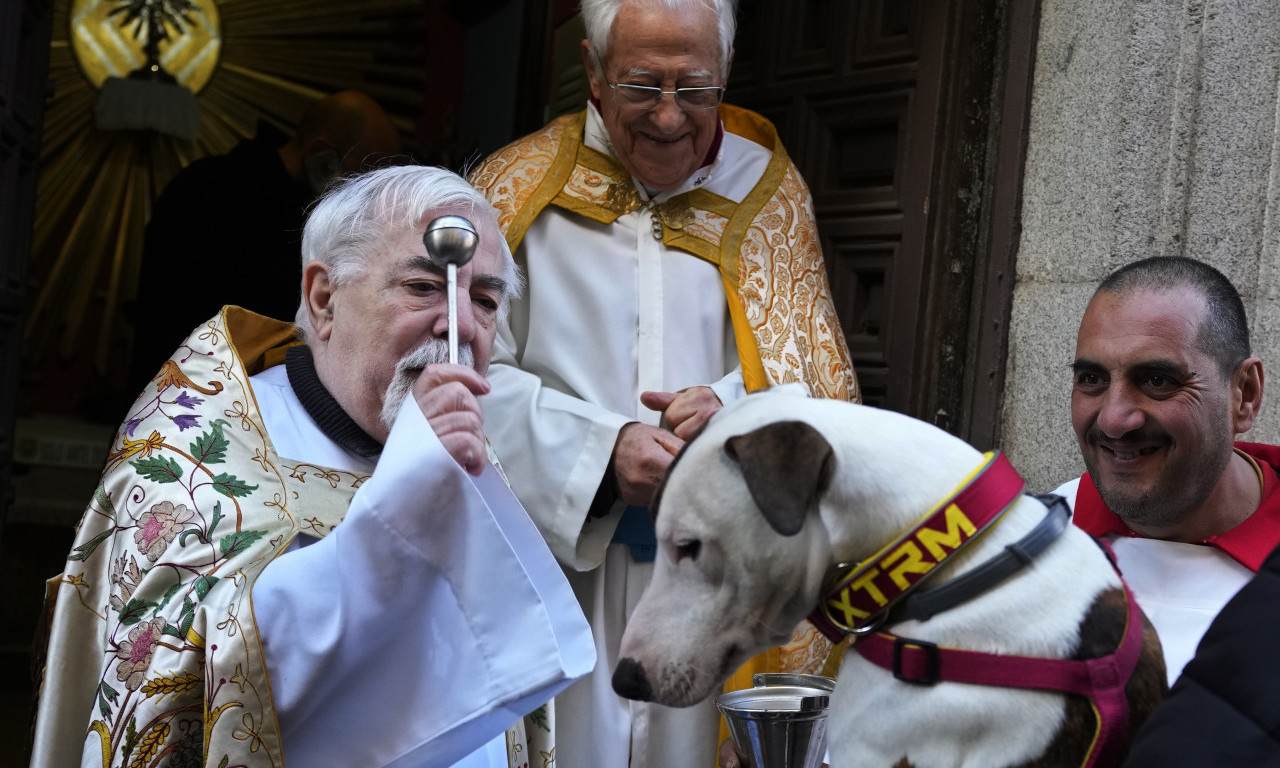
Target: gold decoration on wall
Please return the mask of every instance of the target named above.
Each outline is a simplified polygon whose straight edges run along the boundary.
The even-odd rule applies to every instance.
[[[70,11],[68,38],[77,63],[94,88],[100,88],[108,77],[124,78],[147,62],[142,40],[130,32],[132,25],[121,25],[120,0],[73,0]],[[186,15],[190,22],[180,29],[165,25],[173,42],[164,47],[160,62],[165,70],[176,78],[179,84],[198,94],[210,80],[216,68],[221,47],[220,20],[217,5],[211,0],[190,0],[196,11]]]
[[[123,313],[135,294],[145,226],[154,199],[179,169],[205,154],[221,154],[255,133],[259,117],[291,132],[306,106],[319,97],[344,89],[362,90],[383,104],[404,136],[411,136],[421,100],[422,0],[193,0],[198,9],[190,36],[177,30],[159,48],[164,68],[197,94],[201,117],[197,139],[183,140],[147,131],[101,131],[92,120],[98,86],[109,76],[123,77],[142,62],[137,41],[105,14],[121,4],[99,0],[56,0],[36,206],[25,349],[26,388],[61,385],[60,378],[83,376],[79,389],[93,386],[89,379],[120,378],[133,332]]]

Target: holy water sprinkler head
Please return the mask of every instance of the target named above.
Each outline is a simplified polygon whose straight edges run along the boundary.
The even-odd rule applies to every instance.
[[[423,236],[423,241],[431,260],[443,265],[451,264],[461,267],[471,260],[478,241],[478,236],[474,227],[466,218],[455,215],[445,215],[435,219],[428,224]]]

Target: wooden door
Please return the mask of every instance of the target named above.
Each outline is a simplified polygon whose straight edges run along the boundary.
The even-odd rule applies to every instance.
[[[996,438],[991,423],[974,424],[974,414],[994,414],[1003,377],[1003,357],[1011,280],[988,278],[990,271],[1011,275],[1012,240],[992,241],[995,229],[1016,222],[1017,189],[1022,150],[1020,135],[1002,136],[997,127],[1025,116],[1025,90],[1030,84],[1029,52],[1010,45],[1011,36],[1025,48],[1034,44],[1035,4],[1024,2],[1015,14],[1003,3],[974,0],[743,0],[733,69],[726,100],[756,110],[772,120],[811,188],[835,301],[867,402],[922,418],[988,447]],[[994,86],[1013,82],[1015,94]],[[996,181],[1007,186],[996,195]]]

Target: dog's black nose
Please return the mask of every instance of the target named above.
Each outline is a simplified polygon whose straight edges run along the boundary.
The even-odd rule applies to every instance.
[[[641,664],[630,657],[624,657],[619,662],[612,679],[612,684],[616,693],[625,698],[642,701],[652,701],[652,689]]]

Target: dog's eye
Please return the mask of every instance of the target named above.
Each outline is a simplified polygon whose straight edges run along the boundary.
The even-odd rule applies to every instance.
[[[687,558],[695,561],[700,553],[701,543],[699,540],[695,539],[676,543],[676,562]]]

